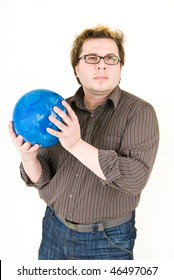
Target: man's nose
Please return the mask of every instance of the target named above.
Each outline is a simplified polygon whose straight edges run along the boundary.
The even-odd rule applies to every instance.
[[[100,69],[102,68],[103,69],[107,68],[106,67],[106,65],[103,58],[102,57],[97,65],[97,68]]]

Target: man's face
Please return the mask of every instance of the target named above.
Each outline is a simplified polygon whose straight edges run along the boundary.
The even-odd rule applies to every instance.
[[[85,93],[90,93],[100,95],[104,94],[105,95],[110,93],[116,86],[120,82],[121,68],[121,64],[119,63],[115,65],[107,65],[102,58],[98,64],[89,64],[85,62],[85,59],[80,59],[78,64],[75,68],[76,74],[80,81],[83,87]],[[82,50],[80,57],[91,54],[101,56],[103,57],[107,55],[119,56],[118,48],[114,40],[110,39],[102,38],[94,38],[85,40],[83,45]]]

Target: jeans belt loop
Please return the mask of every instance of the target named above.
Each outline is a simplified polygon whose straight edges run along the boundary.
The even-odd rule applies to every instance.
[[[102,230],[118,226],[127,222],[134,216],[133,213],[131,213],[127,215],[126,216],[115,219],[108,220],[92,224],[76,224],[66,220],[60,217],[56,214],[57,218],[69,229],[78,232],[91,232],[95,233],[99,231],[104,231]]]

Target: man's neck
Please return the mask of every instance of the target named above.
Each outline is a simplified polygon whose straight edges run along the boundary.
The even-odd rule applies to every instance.
[[[108,97],[109,94],[97,95],[89,94],[91,95],[85,94],[84,98],[84,102],[85,106],[89,111],[93,111],[94,110],[105,102]]]

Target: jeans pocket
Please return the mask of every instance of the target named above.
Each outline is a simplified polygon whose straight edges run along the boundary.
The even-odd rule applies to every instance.
[[[133,250],[136,237],[136,229],[134,225],[134,222],[133,224],[131,220],[130,222],[124,224],[113,228],[107,229],[104,230],[104,235],[105,239],[107,239],[111,246],[116,248],[118,250],[123,251],[128,253],[133,254]]]

